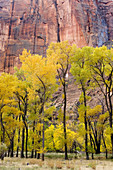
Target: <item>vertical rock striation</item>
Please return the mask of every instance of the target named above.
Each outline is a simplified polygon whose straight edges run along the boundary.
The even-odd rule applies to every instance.
[[[113,1],[105,0],[60,0],[1,0],[0,3],[0,72],[4,71],[12,73],[14,66],[20,66],[19,56],[20,55],[24,47],[32,52],[30,53],[38,53],[44,56],[46,55],[46,50],[50,42],[57,42],[65,40],[69,40],[70,43],[75,43],[79,48],[86,45],[95,46],[100,46],[104,43],[113,39]]]

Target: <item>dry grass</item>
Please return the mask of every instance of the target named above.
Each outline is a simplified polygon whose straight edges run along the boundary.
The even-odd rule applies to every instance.
[[[44,164],[44,162],[40,160],[38,162],[39,167],[42,167]]]
[[[90,167],[94,170],[96,169],[96,163],[94,162],[91,163],[90,164],[89,162],[88,167]]]
[[[56,163],[55,167],[58,169],[62,169],[63,167],[62,161],[61,160],[57,160]]]
[[[27,163],[26,161],[25,161],[27,165],[29,164],[30,165],[34,165],[39,163],[40,162],[36,159],[28,159]]]
[[[52,169],[54,168],[54,161],[48,161],[47,164],[48,167]]]
[[[34,159],[28,158],[29,159],[13,158],[5,158],[4,162],[0,161],[0,169],[4,170],[8,169],[9,170],[18,170],[20,168],[22,170],[33,170],[37,169],[42,170],[49,170],[53,169],[54,170],[59,169],[68,170],[66,169],[73,170],[79,170],[84,168],[88,168],[92,170],[96,170],[97,167],[101,168],[98,170],[101,170],[108,167],[109,170],[111,170],[111,167],[113,167],[113,161],[109,160],[90,160],[86,161],[85,159],[76,159],[66,160],[65,162],[64,158],[49,158],[45,157],[45,161],[43,161],[33,158]]]
[[[69,161],[67,162],[66,163],[66,169],[69,169],[74,170],[74,164],[73,164]]]

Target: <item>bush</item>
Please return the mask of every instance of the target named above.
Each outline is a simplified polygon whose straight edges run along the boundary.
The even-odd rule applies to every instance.
[[[0,145],[0,159],[3,160],[5,155],[6,150],[7,152],[7,148],[6,144],[2,143]]]

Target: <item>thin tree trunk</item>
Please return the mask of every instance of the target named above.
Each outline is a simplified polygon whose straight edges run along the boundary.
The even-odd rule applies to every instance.
[[[27,153],[28,153],[27,147],[28,139],[28,128],[26,124],[26,159],[28,157]]]
[[[8,149],[8,157],[10,157],[10,146]]]
[[[40,159],[40,153],[38,153],[37,158],[38,159]]]
[[[102,131],[102,135],[104,146],[106,150],[106,160],[108,158],[107,153],[107,149],[105,141],[103,134],[103,133]]]
[[[20,141],[20,130],[19,128],[18,135],[18,145]],[[18,155],[19,151],[19,146],[17,146],[17,150],[16,157],[18,157],[19,153]]]
[[[22,147],[21,154],[21,158],[24,158],[24,144],[25,132],[25,128],[23,126],[22,135]]]
[[[4,143],[5,139],[5,128],[3,128],[3,122],[2,117],[2,113],[0,113],[0,117],[1,127],[2,136],[1,134],[1,143]]]
[[[97,146],[96,154],[100,154],[100,141],[99,143],[98,141]]]
[[[89,160],[88,146],[88,140],[87,127],[87,121],[86,108],[87,104],[86,103],[86,93],[84,87],[82,85],[82,88],[84,96],[84,102],[85,110],[84,117],[85,129],[86,133],[85,131],[85,149],[86,155],[86,159]]]
[[[17,150],[16,157],[18,157],[19,150],[19,146],[17,146]]]
[[[42,106],[39,112],[39,114],[41,117],[41,113],[43,112],[43,106]],[[40,153],[37,154],[37,159],[40,159]],[[40,148],[40,144],[41,140],[40,139],[38,140],[39,146],[39,150]],[[39,130],[39,139],[41,136],[41,130]],[[40,116],[39,119],[39,123],[41,123],[41,118]],[[40,98],[40,102],[42,103],[42,98]]]
[[[92,149],[93,149],[93,145],[91,135],[90,133],[90,144]],[[92,154],[92,159],[94,159],[94,157],[93,150],[91,154]],[[89,129],[91,129],[90,126]]]
[[[19,127],[18,134],[18,145],[20,142],[20,129]],[[17,146],[17,150],[16,157],[18,157],[19,150],[19,146]],[[19,121],[20,123],[20,118],[21,118],[19,115]]]
[[[111,139],[112,151],[112,159],[113,157],[113,132],[111,135]],[[112,130],[112,114],[110,112],[110,117],[109,121],[110,123],[110,127]]]
[[[35,159],[37,156],[37,151],[35,149]]]
[[[37,154],[37,159],[40,159],[40,153]],[[41,137],[41,129],[39,132],[39,138]],[[39,144],[40,145],[41,140],[39,139],[38,142]],[[38,122],[41,123],[41,120]],[[39,147],[40,150],[40,146],[39,145]]]
[[[34,156],[34,147],[31,152],[31,158],[35,157]],[[33,132],[34,134],[35,126],[35,121],[33,121]],[[33,136],[32,143],[33,148],[34,146],[34,138]]]
[[[111,98],[113,96],[110,95],[111,91],[111,89],[110,91],[111,87],[112,86],[108,87],[108,93],[109,107],[110,107],[108,111],[109,111],[109,122],[111,130],[112,128],[112,109],[113,111],[112,107],[112,103]],[[112,159],[113,157],[113,134],[112,132],[111,137],[112,151]],[[111,78],[110,84],[112,85],[112,80]],[[106,102],[107,100],[107,95],[106,97]],[[111,75],[112,77],[112,74]],[[107,106],[108,106],[108,105],[107,104]]]
[[[5,143],[5,129],[3,129],[3,141],[1,142]]]
[[[44,126],[44,104],[43,106],[43,110],[42,114],[43,118],[43,133],[42,131],[43,138],[42,149],[43,147],[42,160],[43,162],[44,160],[44,139],[45,141],[44,136],[44,129],[45,131]],[[45,100],[45,96],[44,99]],[[44,95],[45,95],[45,94],[44,93]],[[44,101],[44,102],[45,102],[46,101]]]
[[[26,121],[27,109],[28,101],[28,97],[27,99],[28,92],[26,90],[26,93],[24,101],[25,106],[24,107],[24,114],[23,121],[25,126],[26,132],[26,146],[25,144],[26,148],[25,146],[26,152],[26,159],[27,157],[27,151],[28,153],[27,149],[28,135],[28,127]]]
[[[66,104],[67,100],[66,93],[66,86],[65,81],[63,86],[64,94],[64,110],[63,121],[64,129],[64,133],[65,147],[65,160],[69,159],[68,158],[67,151],[67,140],[66,127]]]
[[[14,157],[14,152],[13,154],[14,148],[14,137],[11,141],[11,157]]]

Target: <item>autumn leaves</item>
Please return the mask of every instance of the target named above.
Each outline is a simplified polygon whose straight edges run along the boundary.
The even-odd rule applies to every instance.
[[[108,49],[105,46],[97,48],[89,47],[77,48],[75,44],[71,46],[66,40],[65,42],[55,43],[51,43],[47,51],[47,57],[45,58],[37,54],[32,54],[25,49],[20,57],[20,61],[22,62],[22,66],[20,69],[16,69],[16,73],[12,75],[4,73],[0,76],[0,123],[1,129],[0,133],[1,141],[5,143],[9,149],[8,154],[12,156],[15,150],[17,153],[21,152],[21,157],[28,157],[28,151],[31,151],[31,157],[36,157],[40,158],[40,154],[42,153],[42,160],[44,160],[44,153],[49,150],[55,151],[58,150],[65,150],[65,159],[69,159],[67,152],[73,148],[73,143],[76,143],[76,147],[78,147],[86,152],[86,159],[89,159],[89,154],[91,151],[93,159],[93,153],[100,153],[101,151],[106,151],[106,158],[107,156],[107,151],[111,151],[113,156],[113,144],[112,121],[112,106],[113,86],[112,82],[113,66],[113,49]],[[81,91],[80,101],[80,106],[78,106],[79,117],[78,120],[74,120],[74,124],[67,126],[66,116],[67,102],[67,83],[68,85],[67,74],[71,65],[70,73],[73,75],[76,84]],[[63,107],[56,111],[55,106],[52,101],[53,95],[58,89],[60,85],[62,87]],[[89,104],[93,97],[89,93],[98,90],[101,94],[101,97],[93,107]],[[62,118],[61,122],[54,123],[53,116],[56,112],[60,112],[62,109]],[[107,142],[111,140],[110,145]],[[109,133],[107,133],[107,129],[109,129]]]

